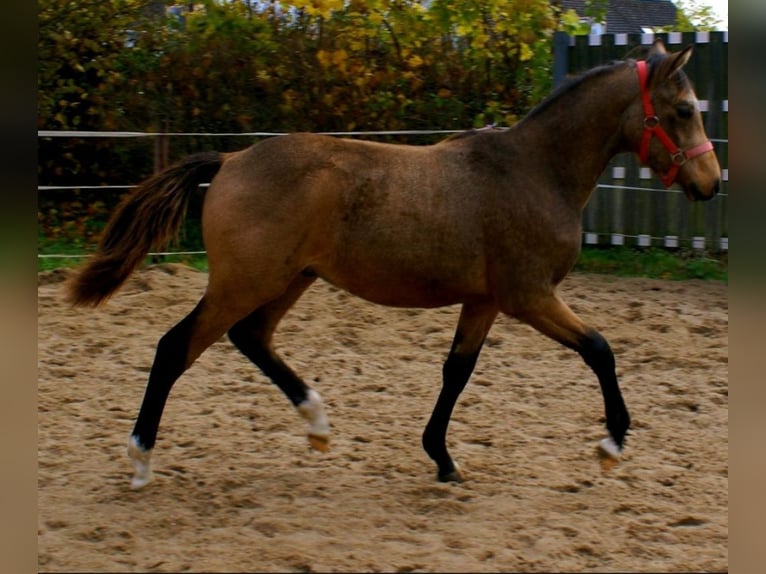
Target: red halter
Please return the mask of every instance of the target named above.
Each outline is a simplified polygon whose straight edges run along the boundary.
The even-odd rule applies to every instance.
[[[638,157],[644,165],[647,161],[650,141],[653,136],[657,137],[670,154],[672,159],[672,164],[667,172],[663,174],[658,172],[658,176],[666,187],[672,185],[681,166],[688,160],[713,150],[713,145],[709,140],[686,150],[681,150],[668,135],[659,123],[659,118],[655,113],[647,86],[648,73],[646,61],[637,61],[637,68],[644,111],[644,130]]]

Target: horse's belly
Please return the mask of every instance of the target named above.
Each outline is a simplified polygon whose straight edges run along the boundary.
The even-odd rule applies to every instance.
[[[487,297],[486,281],[481,265],[466,265],[459,267],[453,262],[437,265],[430,261],[415,262],[398,260],[394,257],[381,259],[350,260],[342,256],[337,258],[334,265],[320,266],[314,270],[321,277],[336,286],[364,299],[379,304],[400,307],[419,307],[424,308],[444,306]]]
[[[384,305],[408,307],[435,307],[457,303],[486,295],[486,261],[479,215],[474,206],[463,206],[447,186],[411,185],[395,179],[377,187],[356,187],[341,194],[338,203],[341,207],[324,229],[324,238],[317,238],[321,260],[314,267],[317,274],[337,286],[367,300]]]

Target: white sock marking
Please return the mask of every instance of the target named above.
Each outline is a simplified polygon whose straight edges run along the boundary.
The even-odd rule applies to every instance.
[[[136,489],[140,489],[151,481],[152,477],[150,460],[151,454],[151,450],[145,450],[138,442],[137,437],[131,436],[128,447],[128,455],[133,462],[134,470],[134,475],[131,481],[131,488]]]
[[[599,442],[599,446],[602,451],[613,459],[617,460],[621,458],[621,450],[612,437],[608,436]]]
[[[310,389],[307,394],[307,399],[300,403],[297,408],[302,417],[308,421],[308,434],[320,437],[328,437],[330,433],[330,429],[328,420],[325,414],[321,398],[317,391]]]

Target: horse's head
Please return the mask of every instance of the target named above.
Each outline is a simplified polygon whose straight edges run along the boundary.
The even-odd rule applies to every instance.
[[[667,187],[678,182],[689,200],[709,200],[719,191],[721,172],[712,144],[706,135],[701,116],[699,104],[691,83],[682,69],[692,54],[691,46],[677,53],[668,53],[661,41],[656,41],[648,52],[646,59],[636,62],[641,94],[629,111],[629,119],[626,123],[631,149],[637,151],[642,162],[652,168]]]

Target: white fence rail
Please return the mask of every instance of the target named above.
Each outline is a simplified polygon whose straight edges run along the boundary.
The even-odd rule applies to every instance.
[[[677,195],[681,193],[678,189],[660,187],[648,169],[638,166],[634,158],[616,158],[604,173],[585,212],[583,220],[583,245],[633,245],[639,247],[661,246],[667,248],[687,247],[698,250],[728,251],[728,235],[725,223],[725,203],[728,197],[728,168],[723,169],[723,190],[715,201],[718,206],[684,206],[675,214],[667,212],[679,207],[672,201],[641,201],[638,196],[665,194]],[[270,137],[284,135],[288,132],[247,132],[225,133],[185,132],[157,133],[153,132],[38,130],[38,138],[142,138],[165,137]],[[374,131],[317,132],[326,135],[349,137],[446,135],[458,133],[464,130],[380,130]],[[39,185],[38,192],[76,189],[114,191],[135,188],[135,184],[119,185]],[[647,223],[660,219],[666,222],[673,219],[672,215],[679,215],[675,226],[680,232],[657,233],[658,226]],[[38,259],[64,259],[85,258],[87,254],[60,253],[56,254],[38,254]],[[204,255],[205,251],[169,251],[148,254],[154,256]],[[702,233],[700,224],[712,221],[718,233]],[[649,229],[641,229],[641,223],[626,225],[626,220],[631,219],[635,222],[637,215]],[[728,145],[728,139],[712,139],[716,145]],[[690,215],[690,209],[697,212]]]

